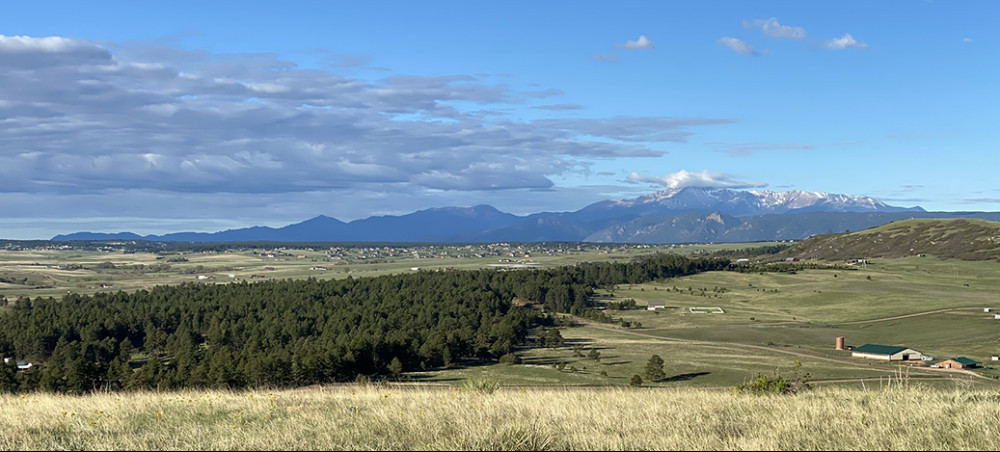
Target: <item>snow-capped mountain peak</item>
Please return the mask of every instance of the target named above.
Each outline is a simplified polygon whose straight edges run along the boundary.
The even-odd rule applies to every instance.
[[[620,199],[596,203],[582,210],[591,213],[609,209],[622,211],[623,215],[651,215],[664,216],[690,212],[706,212],[715,211],[735,216],[745,216],[802,211],[856,212],[905,211],[910,209],[890,206],[871,197],[796,190],[781,192],[762,190],[738,190],[723,188],[693,187],[685,187],[663,190],[630,199]]]

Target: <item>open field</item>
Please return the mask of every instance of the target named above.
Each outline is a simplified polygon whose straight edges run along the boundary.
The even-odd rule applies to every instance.
[[[85,294],[120,290],[129,291],[186,282],[217,283],[244,280],[365,277],[416,271],[462,270],[488,268],[492,265],[538,264],[541,268],[575,264],[581,262],[627,260],[640,255],[661,252],[689,254],[743,246],[731,244],[681,245],[613,245],[568,243],[530,244],[409,245],[405,246],[371,245],[312,247],[239,248],[222,251],[194,252],[128,252],[126,246],[89,249],[52,242],[52,246],[23,249],[0,249],[0,296],[12,299],[22,296],[58,297],[68,292]]]
[[[757,374],[789,374],[797,364],[817,382],[850,385],[871,384],[901,374],[935,385],[962,379],[980,387],[1000,384],[1000,365],[990,357],[1000,353],[1000,322],[982,308],[1000,308],[1000,264],[990,261],[966,261],[928,257],[878,259],[863,266],[837,263],[838,269],[802,269],[792,272],[714,272],[600,290],[596,296],[601,304],[634,300],[638,309],[605,311],[613,318],[632,324],[632,328],[563,316],[561,330],[566,345],[552,348],[527,347],[517,351],[524,364],[477,365],[408,374],[411,381],[455,385],[471,379],[489,378],[507,386],[628,385],[633,374],[643,376],[646,362],[654,354],[664,358],[666,378],[651,385],[709,388],[732,387]],[[749,245],[664,246],[575,244],[487,244],[374,247],[259,249],[252,248],[210,252],[132,253],[70,249],[0,250],[0,293],[9,299],[21,296],[59,296],[69,291],[84,293],[137,289],[186,282],[221,284],[236,280],[364,277],[401,272],[488,268],[491,264],[534,263],[544,268],[589,261],[626,261],[636,256],[655,252],[698,253]],[[887,364],[851,358],[849,352],[833,350],[834,338],[844,335],[848,345],[859,346],[868,343],[907,346],[935,358],[934,362],[963,355],[985,364],[974,373],[948,372],[919,365]],[[663,301],[666,308],[650,311],[644,309],[649,301]],[[721,312],[699,312],[699,307],[721,308]]]
[[[72,396],[33,394],[21,396],[0,395],[0,450],[562,450],[996,450],[1000,443],[1000,408],[997,391],[955,386],[931,390],[919,383],[896,379],[862,389],[822,388],[792,396],[760,396],[723,390],[603,388],[507,388],[494,391],[459,388],[353,385],[242,393],[221,391]]]
[[[999,383],[1000,367],[990,356],[1000,354],[1000,322],[982,308],[1000,308],[1000,264],[986,261],[975,262],[928,258],[882,259],[856,270],[834,269],[757,273],[711,272],[639,285],[621,285],[600,294],[604,303],[634,300],[640,309],[606,312],[613,317],[642,325],[638,328],[568,319],[574,325],[561,329],[568,345],[556,348],[535,348],[522,351],[524,366],[498,365],[415,374],[420,380],[451,382],[487,377],[514,384],[539,385],[627,385],[632,374],[643,376],[646,362],[654,353],[664,358],[666,378],[655,386],[719,387],[736,385],[756,373],[789,374],[797,360],[815,381],[857,384],[860,378],[874,383],[901,373],[929,382],[966,379],[991,388]],[[935,357],[932,362],[919,362],[913,366],[850,358],[850,351],[834,351],[834,340],[843,335],[848,345],[859,346],[867,343],[906,346]],[[929,363],[962,355],[984,363],[973,375],[928,368]],[[689,307],[721,307],[723,314],[692,313]],[[666,308],[648,312],[644,306],[651,300],[664,300]],[[598,361],[587,357],[593,349],[600,353]]]

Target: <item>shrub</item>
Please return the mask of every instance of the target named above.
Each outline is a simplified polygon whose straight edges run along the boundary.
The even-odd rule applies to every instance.
[[[497,380],[488,378],[486,379],[476,379],[466,380],[463,385],[466,389],[486,394],[493,394],[500,388],[500,384]]]
[[[500,363],[509,364],[521,364],[522,362],[521,358],[517,355],[513,353],[507,353],[500,357],[499,360]]]
[[[758,371],[751,380],[734,388],[736,392],[745,392],[760,395],[774,394],[778,395],[785,394],[795,394],[801,391],[808,390],[811,386],[808,382],[812,374],[801,372],[801,363],[796,361],[794,370],[791,376],[787,377],[780,375],[776,372],[773,376],[768,376]]]

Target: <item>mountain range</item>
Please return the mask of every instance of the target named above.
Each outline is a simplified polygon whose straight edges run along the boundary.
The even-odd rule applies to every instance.
[[[686,187],[655,192],[635,198],[600,201],[573,212],[545,212],[522,216],[503,212],[491,206],[431,208],[399,216],[376,216],[347,222],[321,215],[302,222],[278,228],[257,226],[210,233],[186,232],[143,236],[129,232],[113,233],[80,232],[52,237],[53,241],[90,240],[136,240],[202,242],[273,241],[294,242],[478,242],[511,241],[520,242],[569,241],[649,243],[733,242],[804,239],[816,234],[864,229],[907,218],[941,218],[972,217],[1000,221],[999,212],[928,212],[919,207],[905,208],[888,205],[871,197],[799,191],[778,192],[766,191],[747,191],[718,188]]]

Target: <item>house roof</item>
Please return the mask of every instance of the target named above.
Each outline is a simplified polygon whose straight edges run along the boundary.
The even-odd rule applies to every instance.
[[[907,347],[891,346],[872,344],[866,344],[859,347],[855,347],[852,351],[863,353],[879,354],[890,355],[901,352],[908,349]]]
[[[952,358],[952,360],[961,363],[961,364],[966,366],[971,365],[977,365],[980,363],[977,361],[973,360],[966,357],[960,357],[956,358]]]
[[[652,301],[648,301],[648,306],[665,306],[665,303],[667,302],[660,300],[650,300]]]

